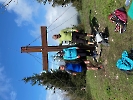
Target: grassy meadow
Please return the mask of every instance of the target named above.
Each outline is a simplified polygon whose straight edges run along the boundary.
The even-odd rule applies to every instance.
[[[86,93],[87,91],[86,97],[83,99],[90,100],[133,100],[133,75],[128,75],[122,72],[118,69],[116,67],[116,62],[121,56],[122,51],[125,50],[129,51],[132,47],[133,49],[133,20],[131,20],[128,16],[128,20],[127,31],[122,34],[118,33],[119,32],[114,32],[115,26],[115,24],[110,22],[108,18],[109,13],[113,12],[116,9],[124,6],[126,0],[82,0],[82,10],[80,13],[81,21],[84,27],[86,32],[90,33],[91,31],[91,23],[93,18],[95,18],[96,19],[99,26],[99,30],[102,31],[104,31],[106,27],[108,29],[109,37],[109,42],[110,46],[108,47],[102,46],[102,54],[100,60],[103,63],[104,67],[105,68],[97,71],[88,71],[87,74],[86,78],[87,82],[87,88]],[[129,6],[124,8],[126,8],[127,11],[129,8]]]

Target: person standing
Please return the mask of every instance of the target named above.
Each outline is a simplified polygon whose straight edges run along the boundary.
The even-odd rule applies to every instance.
[[[70,74],[74,75],[78,75],[76,74],[87,70],[97,70],[103,68],[103,66],[102,65],[98,66],[97,67],[92,64],[89,60],[85,61],[78,63],[73,64],[75,63],[66,63],[65,65],[61,65],[59,66],[59,70],[64,71],[65,71]],[[87,65],[88,64],[90,65]]]
[[[64,29],[59,32],[59,34],[56,34],[51,37],[56,40],[58,39],[59,41],[59,45],[62,45],[63,41],[69,41],[70,42],[80,44],[78,43],[85,44],[95,44],[92,42],[90,42],[84,38],[87,36],[94,36],[86,33],[80,33],[77,29],[67,28],[68,29]]]

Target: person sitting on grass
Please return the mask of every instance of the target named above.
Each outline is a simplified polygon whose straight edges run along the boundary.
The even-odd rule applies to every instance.
[[[78,29],[66,28],[68,29],[64,29],[59,32],[59,34],[56,34],[52,36],[53,39],[58,40],[59,40],[59,46],[61,46],[64,40],[65,41],[71,42],[75,44],[76,43],[77,44],[81,44],[79,43],[84,44],[95,44],[92,42],[90,42],[84,38],[87,36],[91,36],[90,37],[92,36],[93,38],[93,35],[86,33],[82,33],[77,30]]]
[[[88,51],[84,49],[82,49],[78,47],[70,47],[66,48],[56,54],[60,54],[60,56],[62,56],[64,60],[73,60],[77,59],[81,57],[89,56],[96,57],[97,55],[96,51],[91,51],[93,50]]]
[[[89,61],[84,61],[79,63],[73,64],[75,63],[66,63],[65,65],[61,65],[59,66],[59,70],[64,71],[65,71],[70,74],[75,75],[77,75],[77,73],[83,72],[87,70],[97,70],[103,68],[103,66],[101,65],[97,67],[95,66],[88,60]],[[89,66],[86,65],[89,64]]]

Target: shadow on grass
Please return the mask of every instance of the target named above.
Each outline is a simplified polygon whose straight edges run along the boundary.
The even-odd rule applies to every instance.
[[[89,19],[89,23],[91,28],[91,34],[96,35],[97,31],[100,33],[103,33],[101,34],[100,34],[102,38],[103,38],[106,43],[108,43],[108,39],[106,38],[109,38],[109,32],[108,27],[105,27],[105,30],[103,32],[99,32],[99,26],[100,28],[98,21],[96,17],[92,17],[91,13],[92,13],[90,9]],[[91,38],[90,40],[92,40]]]
[[[133,70],[130,71],[122,70],[121,71],[128,75],[133,75]]]
[[[86,90],[87,94],[86,92],[87,96],[86,95],[87,99],[85,100],[93,100],[92,95],[90,89],[91,91],[89,84],[87,86],[87,92]]]
[[[104,33],[106,34],[106,37],[109,37],[109,32],[108,27],[105,27]]]
[[[95,27],[98,31],[99,25],[96,17],[93,17],[92,19],[91,13],[92,13],[90,9],[89,19],[89,23],[91,28],[91,33],[95,33],[96,32]]]
[[[108,39],[106,38],[109,38],[109,32],[108,27],[105,27],[105,29],[102,33],[102,37],[106,43],[108,43]]]

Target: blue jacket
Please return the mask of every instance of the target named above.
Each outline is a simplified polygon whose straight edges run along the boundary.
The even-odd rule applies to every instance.
[[[74,72],[78,73],[83,71],[83,66],[80,64],[76,64],[68,63],[64,66],[67,66],[65,67],[65,71],[66,71],[70,74]]]
[[[63,59],[68,60],[73,60],[77,59],[77,52],[76,48],[78,47],[71,47],[63,49],[64,55],[63,54]]]

